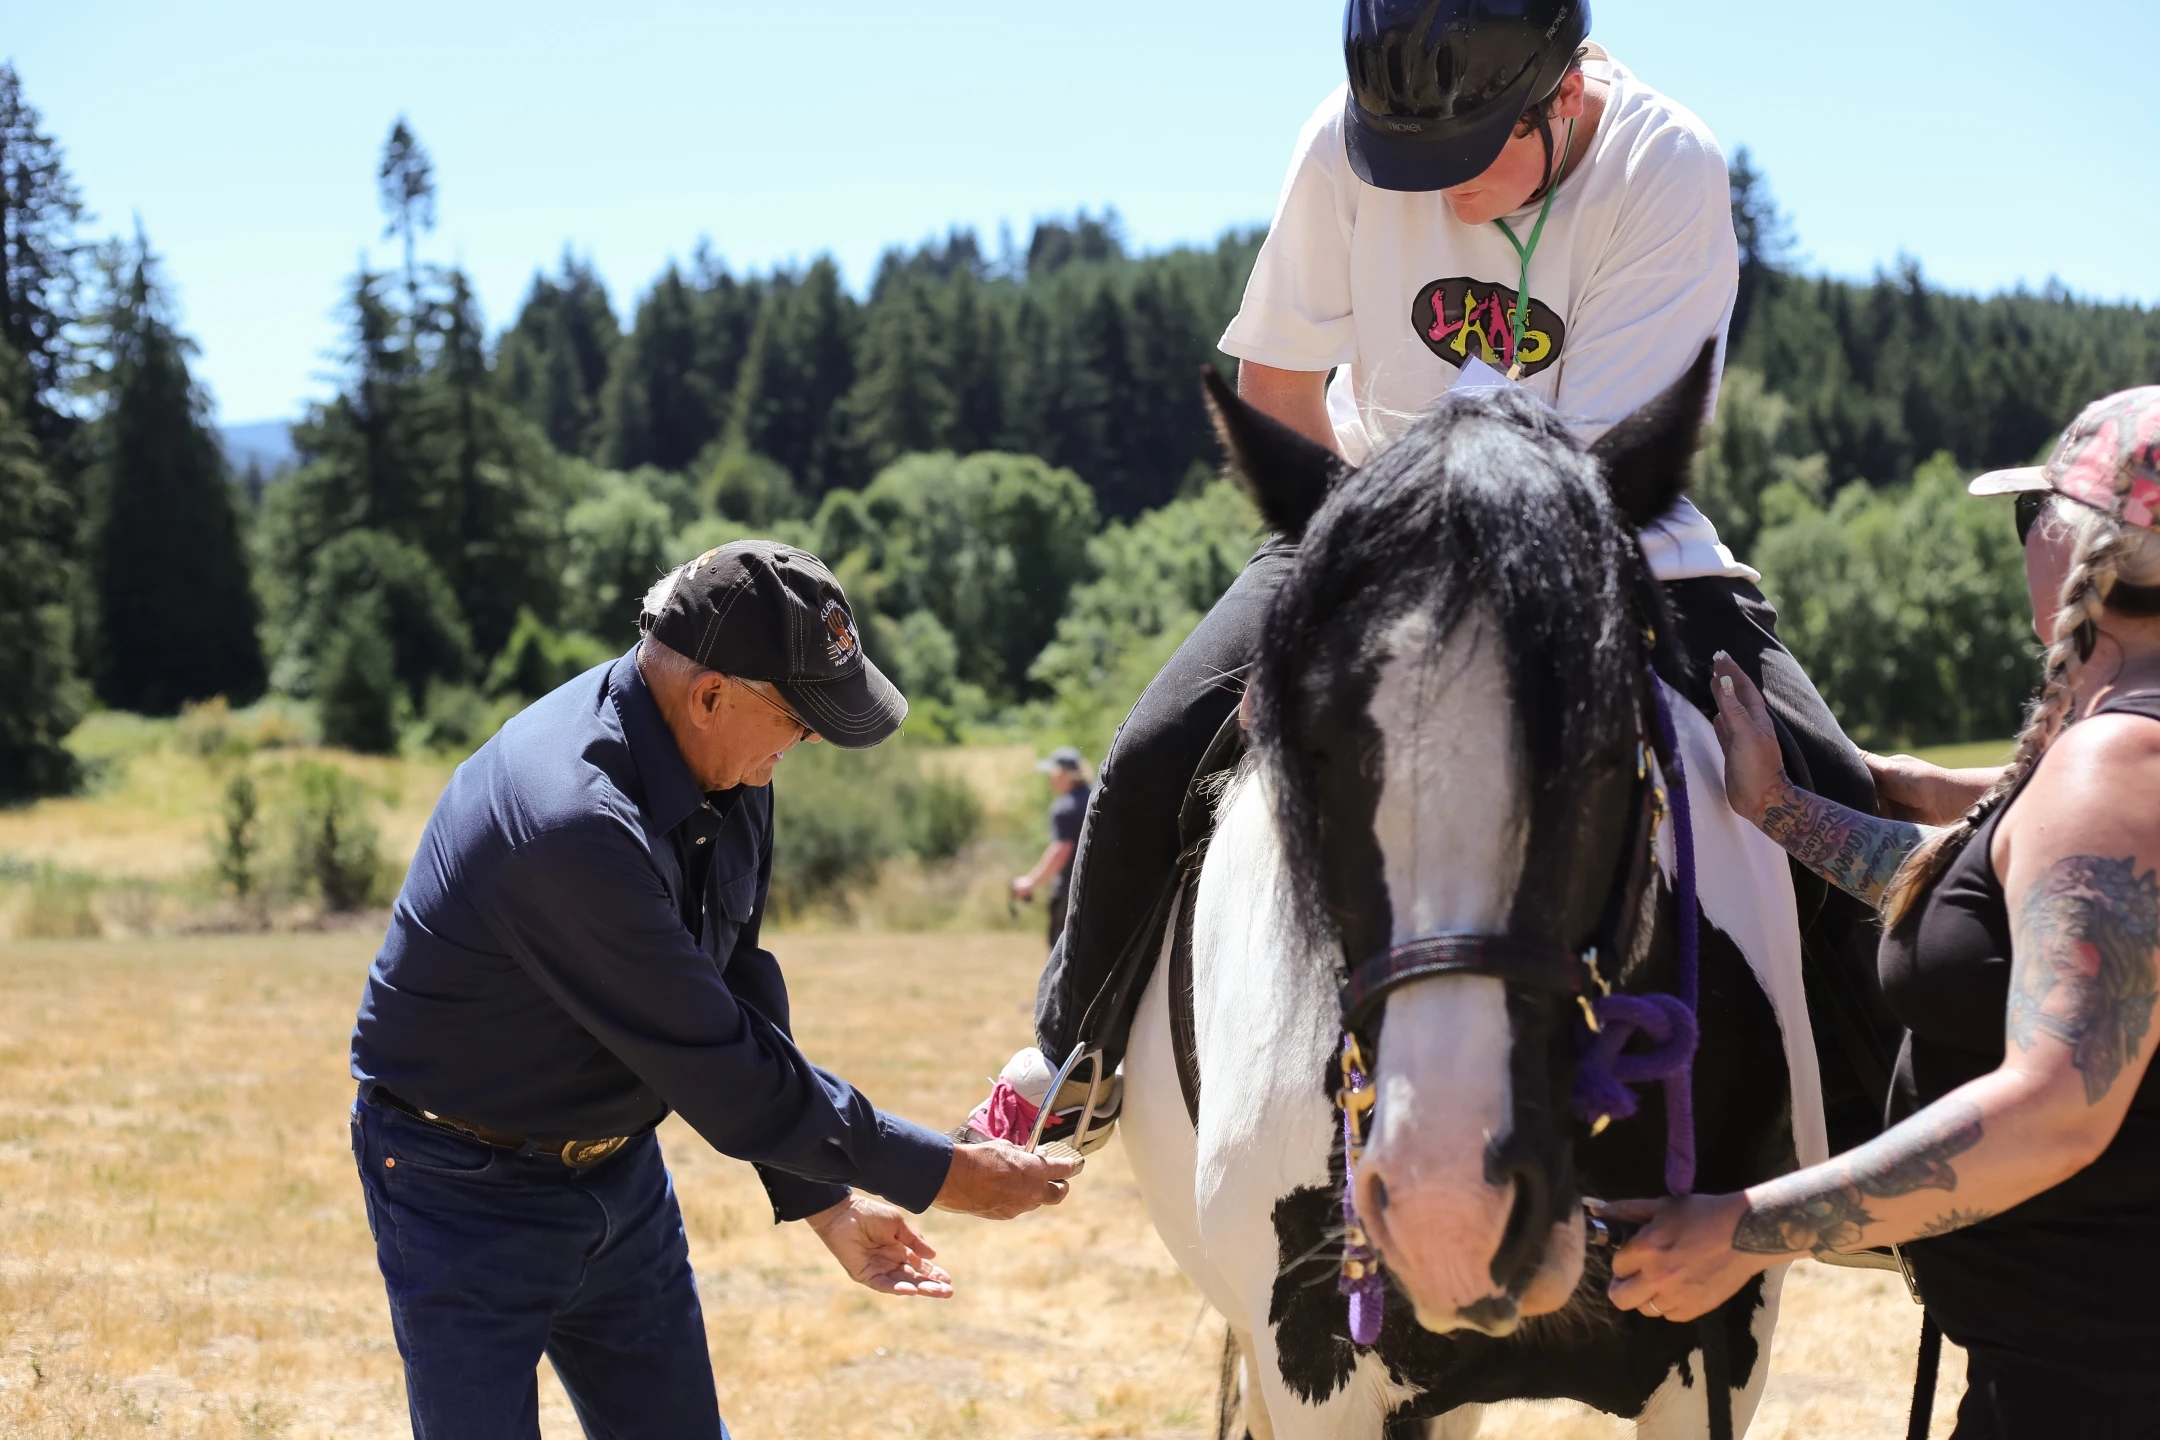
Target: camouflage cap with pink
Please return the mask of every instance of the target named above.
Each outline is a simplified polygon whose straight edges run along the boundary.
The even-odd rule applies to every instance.
[[[2046,489],[2101,511],[2128,525],[2160,530],[2160,386],[2146,386],[2118,392],[2091,403],[2064,432],[2045,465],[1998,470],[1978,476],[1968,487],[1973,495],[1993,495]]]

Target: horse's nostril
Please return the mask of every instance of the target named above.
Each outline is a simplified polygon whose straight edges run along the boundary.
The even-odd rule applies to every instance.
[[[1507,1177],[1512,1181],[1514,1194],[1502,1240],[1495,1254],[1490,1271],[1495,1282],[1517,1294],[1533,1274],[1542,1255],[1549,1220],[1546,1187],[1542,1172],[1534,1165],[1511,1166]]]
[[[1389,1203],[1388,1192],[1383,1177],[1375,1176],[1372,1181],[1372,1201],[1376,1213],[1383,1213],[1387,1210]]]

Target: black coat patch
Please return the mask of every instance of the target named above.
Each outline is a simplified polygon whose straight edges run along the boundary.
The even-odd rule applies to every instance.
[[[1458,368],[1472,355],[1503,371],[1520,358],[1525,379],[1549,368],[1559,359],[1565,340],[1565,323],[1551,307],[1532,297],[1524,333],[1518,338],[1514,332],[1517,290],[1502,284],[1457,277],[1432,281],[1419,290],[1411,308],[1411,323],[1418,336],[1437,357]]]

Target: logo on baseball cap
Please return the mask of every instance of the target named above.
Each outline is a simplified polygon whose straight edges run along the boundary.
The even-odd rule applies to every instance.
[[[644,633],[700,665],[727,675],[770,683],[800,719],[825,740],[845,748],[869,748],[896,732],[907,714],[907,700],[865,656],[853,615],[841,586],[819,559],[805,551],[769,541],[744,540],[717,547],[686,566],[658,613],[640,616]]]
[[[2051,491],[2100,511],[2125,524],[2148,529],[2160,528],[2160,385],[2120,391],[2089,404],[2061,436],[2045,465],[1995,470],[1975,478],[1967,488],[1972,495],[1987,496],[2034,491]]]

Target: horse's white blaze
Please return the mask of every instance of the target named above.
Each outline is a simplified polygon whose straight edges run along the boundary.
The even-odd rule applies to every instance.
[[[1504,931],[1523,865],[1527,826],[1518,742],[1499,644],[1487,615],[1474,611],[1442,638],[1421,610],[1395,624],[1369,709],[1382,743],[1382,786],[1374,816],[1397,944],[1448,931]],[[1456,976],[1410,983],[1388,998],[1374,1127],[1360,1179],[1361,1209],[1398,1281],[1415,1302],[1421,1323],[1438,1331],[1459,1326],[1458,1308],[1502,1291],[1490,1272],[1512,1206],[1512,1189],[1487,1181],[1483,1156],[1511,1128],[1510,1031],[1503,983],[1488,977]]]

